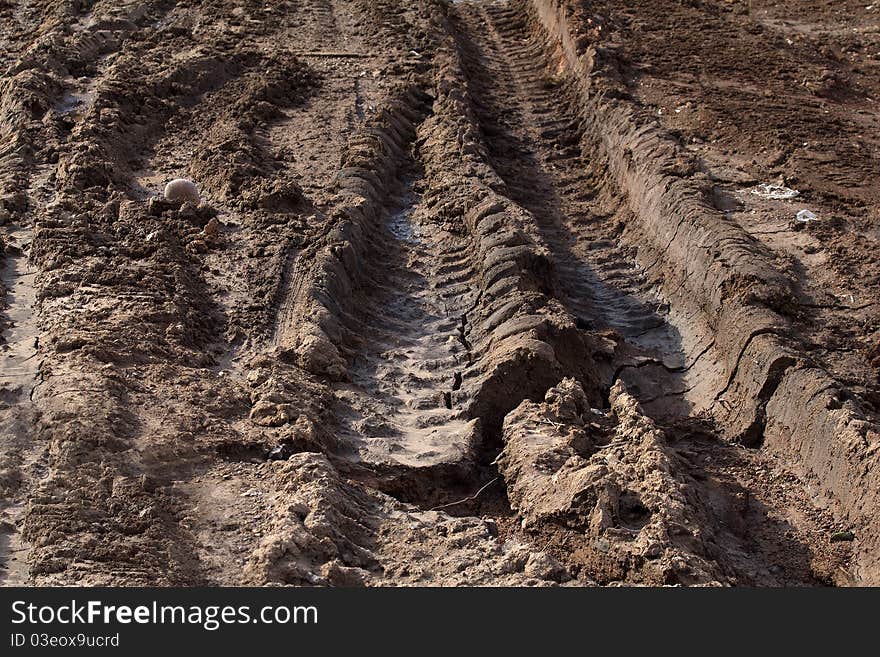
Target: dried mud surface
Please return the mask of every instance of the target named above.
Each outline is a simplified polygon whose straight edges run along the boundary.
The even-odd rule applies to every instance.
[[[679,585],[814,586],[880,584],[880,436],[878,432],[880,173],[880,8],[850,1],[627,0],[294,0],[281,2],[26,0],[0,3],[0,239],[3,302],[0,362],[0,582],[5,585]],[[162,186],[177,176],[194,179],[203,197],[199,206],[163,200]],[[798,190],[789,200],[761,196],[761,182]]]

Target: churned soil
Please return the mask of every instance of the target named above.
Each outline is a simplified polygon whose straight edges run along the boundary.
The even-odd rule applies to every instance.
[[[815,586],[880,584],[880,379],[880,112],[880,5],[844,0],[294,0],[265,3],[252,0],[0,0],[0,581],[5,585],[678,585]],[[179,177],[194,181],[201,201],[165,200],[164,185]]]

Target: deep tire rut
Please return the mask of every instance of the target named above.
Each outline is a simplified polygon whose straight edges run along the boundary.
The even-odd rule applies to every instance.
[[[523,16],[507,6],[491,4],[461,14],[469,52],[466,68],[479,100],[477,113],[486,136],[493,165],[504,180],[509,197],[533,213],[540,235],[554,256],[555,274],[553,290],[584,330],[610,329],[629,342],[633,367],[656,364],[669,370],[685,367],[691,362],[681,348],[681,337],[661,310],[665,303],[652,293],[656,288],[634,264],[631,248],[629,254],[620,243],[612,220],[615,211],[623,201],[609,197],[591,173],[602,163],[585,159],[581,152],[581,138],[578,115],[566,109],[564,79],[552,79],[541,42],[536,41]],[[668,379],[661,384],[665,393],[686,388],[686,383]],[[617,378],[606,373],[609,386]]]
[[[377,230],[381,243],[373,246],[374,261],[381,264],[366,284],[372,290],[365,299],[364,316],[358,320],[358,342],[364,346],[353,354],[350,370],[351,385],[337,388],[337,396],[347,409],[340,412],[351,436],[366,435],[366,445],[359,450],[362,461],[418,468],[461,460],[473,445],[473,425],[462,418],[461,409],[454,409],[451,394],[456,389],[456,378],[468,364],[466,348],[458,338],[460,319],[468,302],[468,294],[444,293],[456,281],[468,276],[470,264],[459,259],[460,251],[444,252],[451,244],[438,241],[431,226],[420,224],[418,193],[410,181],[404,188],[401,207],[387,214],[386,223]]]

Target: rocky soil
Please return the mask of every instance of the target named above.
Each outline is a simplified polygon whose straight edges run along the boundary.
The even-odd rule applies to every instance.
[[[0,549],[0,580],[5,585],[681,585],[816,586],[880,584],[880,378],[880,111],[880,6],[846,0],[346,0],[122,0],[0,0]],[[193,179],[202,196],[199,205],[162,198],[168,180]]]

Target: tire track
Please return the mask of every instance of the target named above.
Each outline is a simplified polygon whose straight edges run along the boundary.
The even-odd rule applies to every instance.
[[[38,476],[43,451],[40,447],[29,444],[29,434],[33,419],[29,404],[29,397],[38,374],[40,364],[37,355],[39,331],[36,325],[34,273],[29,266],[27,255],[30,246],[31,230],[7,226],[4,236],[5,254],[0,289],[5,289],[4,340],[0,354],[0,431],[3,453],[0,459],[0,483],[5,497],[0,528],[0,583],[7,586],[26,584],[28,580],[27,565],[28,545],[21,539],[20,528],[25,509],[22,501],[30,488],[29,482]]]
[[[211,206],[219,212],[219,237],[211,241],[201,235],[195,240],[209,243],[195,257],[227,321],[225,350],[208,376],[227,382],[233,407],[210,415],[211,431],[204,430],[196,448],[200,455],[190,465],[178,464],[167,494],[176,502],[199,564],[198,576],[216,583],[243,583],[243,572],[228,568],[263,538],[257,528],[268,521],[261,503],[267,491],[264,458],[279,433],[284,434],[284,422],[262,415],[278,393],[261,391],[252,361],[260,361],[276,298],[282,299],[277,315],[281,336],[291,320],[288,301],[298,296],[296,265],[299,247],[315,236],[334,196],[327,188],[337,186],[334,177],[344,156],[346,132],[355,128],[359,104],[385,97],[384,84],[351,84],[363,78],[363,67],[372,67],[371,60],[310,56],[308,51],[321,51],[330,40],[357,51],[361,36],[347,6],[321,1],[298,12],[282,12],[267,31],[261,21],[253,21],[264,38],[295,32],[297,50],[309,64],[305,66],[290,52],[276,49],[264,56],[257,48],[237,48],[224,83],[189,100],[167,123],[160,139],[145,142],[148,170],[133,174],[143,189],[158,190],[168,177],[185,174],[198,182]],[[168,416],[180,417],[182,408],[162,401]],[[250,514],[248,526],[228,519]],[[286,387],[290,375],[269,380]],[[251,403],[240,405],[251,386]],[[321,92],[320,102],[312,96],[316,86]],[[363,119],[377,113],[371,106]]]
[[[199,566],[190,535],[176,523],[181,501],[165,483],[171,473],[167,457],[153,448],[167,440],[169,426],[155,425],[142,411],[157,404],[136,380],[148,380],[137,365],[157,356],[119,347],[119,335],[107,318],[112,307],[116,318],[145,330],[142,345],[191,345],[190,357],[177,352],[170,360],[192,358],[205,338],[197,332],[211,321],[200,279],[174,238],[156,245],[157,267],[118,267],[121,254],[143,253],[138,236],[149,246],[146,206],[125,198],[138,165],[136,158],[151,148],[162,121],[174,113],[182,96],[197,97],[215,83],[208,76],[213,60],[197,52],[180,58],[160,75],[153,75],[147,62],[166,42],[150,33],[169,6],[160,4],[129,7],[131,22],[117,13],[88,23],[119,26],[113,30],[81,31],[76,34],[77,71],[87,73],[67,86],[52,109],[54,155],[44,169],[45,194],[33,208],[36,258],[47,266],[39,290],[43,314],[52,318],[45,341],[49,347],[44,384],[34,399],[42,414],[34,434],[53,447],[44,477],[35,484],[23,525],[25,538],[40,545],[30,556],[32,575],[38,582],[81,579],[95,583],[166,581],[180,583],[198,581]],[[167,333],[158,340],[150,334],[157,328],[155,305],[171,302],[179,312],[179,336]],[[74,409],[93,420],[87,432],[77,433],[77,422],[65,418]],[[72,253],[90,265],[76,272],[64,271]],[[106,364],[98,373],[84,364],[93,353]],[[87,329],[81,309],[105,319]],[[108,530],[96,536],[90,518],[100,518]],[[184,451],[174,469],[187,467],[188,457]],[[81,551],[89,544],[96,546],[94,559]],[[97,392],[100,404],[84,412]],[[112,487],[101,484],[113,472]],[[140,89],[132,89],[132,80],[140,80]],[[60,560],[58,554],[79,555]],[[110,293],[107,283],[119,285]]]
[[[635,265],[633,255],[621,247],[614,220],[621,209],[621,199],[610,196],[593,173],[602,163],[588,160],[581,154],[579,116],[567,107],[565,81],[553,79],[544,55],[544,44],[535,39],[522,14],[507,5],[493,4],[459,8],[466,43],[468,76],[482,102],[476,111],[488,144],[492,163],[505,182],[508,195],[533,214],[541,236],[554,256],[555,270],[554,290],[584,330],[612,329],[628,344],[620,349],[634,366],[653,365],[655,382],[642,381],[644,396],[681,393],[694,385],[685,373],[677,374],[670,370],[690,368],[707,343],[685,350],[679,330],[669,322],[668,307],[654,292],[654,286]]]
[[[366,281],[371,292],[364,304],[366,311],[356,325],[362,348],[352,355],[353,364],[349,369],[351,384],[337,387],[337,395],[343,407],[339,413],[350,439],[355,435],[366,437],[358,459],[368,464],[397,464],[414,469],[467,461],[476,442],[474,424],[463,417],[461,406],[453,408],[452,393],[460,387],[462,369],[467,366],[468,355],[459,338],[459,318],[467,307],[469,295],[451,294],[445,299],[441,296],[448,282],[467,277],[470,263],[456,258],[464,247],[420,220],[422,215],[418,194],[411,183],[405,184],[400,208],[389,214],[377,233],[381,242],[373,246],[374,257],[385,265]]]
[[[296,27],[300,36],[305,50],[345,51],[347,47],[347,37],[340,32],[336,14],[335,2],[331,0],[302,0],[294,3],[291,9],[302,22]]]
[[[79,121],[94,98],[93,89],[102,74],[103,62],[122,45],[126,30],[65,34],[60,20],[44,30],[13,65],[15,76],[2,92],[3,113],[9,115],[37,115],[44,110],[40,124],[18,118],[3,126],[15,126],[6,143],[15,146],[3,155],[2,189],[15,191],[5,197],[6,226],[1,239],[5,244],[3,283],[5,289],[4,340],[0,377],[3,393],[1,417],[3,458],[0,481],[9,505],[4,512],[3,529],[5,584],[29,583],[30,545],[22,534],[26,520],[26,507],[22,500],[32,498],[50,473],[46,441],[41,440],[35,425],[39,416],[33,396],[44,379],[44,353],[40,320],[43,310],[38,286],[39,267],[34,257],[35,227],[57,198],[56,175],[60,150],[65,146],[71,127]],[[50,65],[42,66],[40,58],[46,58]],[[80,17],[84,20],[91,15],[87,12]]]
[[[670,320],[690,322],[696,318],[676,307],[671,308],[654,293],[656,283],[634,264],[634,256],[620,244],[620,229],[615,224],[628,219],[624,199],[601,178],[602,156],[582,151],[581,116],[567,105],[566,75],[552,66],[544,39],[535,33],[519,3],[460,3],[455,7],[455,21],[469,85],[479,102],[474,106],[493,166],[505,183],[505,193],[532,214],[543,242],[547,244],[555,264],[554,293],[578,319],[579,328],[590,330],[612,329],[619,335],[613,379],[623,378],[635,396],[644,400],[652,414],[676,426],[700,421],[688,397],[698,385],[715,391],[720,386],[711,337],[683,344],[682,332]],[[692,448],[728,464],[727,470],[713,470],[708,479],[698,466],[683,476],[713,504],[702,512],[692,508],[711,535],[720,517],[741,512],[749,516],[745,524],[715,533],[712,544],[727,545],[736,554],[753,551],[757,565],[724,556],[725,548],[703,547],[736,581],[761,581],[772,568],[779,568],[776,545],[789,541],[790,521],[798,526],[791,552],[808,555],[819,528],[834,522],[810,505],[806,491],[794,492],[809,517],[783,510],[737,511],[736,499],[745,490],[749,499],[771,501],[778,492],[769,479],[748,479],[741,474],[752,466],[763,472],[783,471],[773,459],[722,447],[720,436],[714,435],[713,445],[685,440]],[[817,584],[808,557],[786,562],[776,573],[784,582]]]
[[[350,453],[353,466],[384,469],[419,468],[459,462],[470,456],[474,427],[453,408],[452,392],[460,386],[461,369],[467,364],[458,335],[461,298],[441,298],[435,287],[464,273],[468,264],[455,261],[465,248],[422,220],[416,165],[407,153],[417,128],[412,122],[419,111],[405,106],[375,127],[368,125],[350,141],[343,169],[336,175],[337,205],[328,207],[329,216],[350,214],[354,223],[344,222],[332,231],[322,258],[328,274],[298,276],[295,262],[291,278],[303,283],[290,288],[279,314],[276,344],[283,350],[294,346],[304,367],[317,373],[326,372],[339,382],[332,385],[337,401],[338,436],[341,453]],[[335,353],[322,362],[306,354],[322,354],[325,331],[329,336]],[[299,328],[305,314],[319,320],[311,334]],[[351,287],[365,292],[363,301],[354,305],[349,298]],[[308,310],[315,299],[321,304],[321,311]],[[351,241],[343,247],[338,244],[343,234]],[[300,261],[311,256],[309,251],[299,255]],[[364,210],[349,211],[362,203]]]

